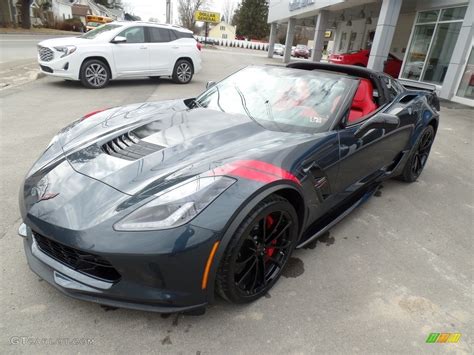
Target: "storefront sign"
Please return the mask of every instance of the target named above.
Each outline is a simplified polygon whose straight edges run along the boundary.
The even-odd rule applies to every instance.
[[[196,21],[200,21],[208,23],[219,23],[221,18],[220,13],[215,12],[201,11],[196,11],[194,15],[195,15],[195,19]]]
[[[292,11],[309,6],[314,4],[315,2],[315,0],[290,0],[289,5],[289,10]]]

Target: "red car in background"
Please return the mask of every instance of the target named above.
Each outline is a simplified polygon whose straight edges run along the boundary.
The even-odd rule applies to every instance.
[[[294,56],[298,58],[302,57],[303,58],[308,59],[310,55],[309,51],[306,45],[297,45],[294,51]]]
[[[366,67],[368,63],[370,52],[369,50],[360,50],[356,52],[345,53],[341,54],[334,54],[330,55],[329,60],[330,63],[339,64],[352,65]],[[388,58],[385,64],[384,72],[390,75],[395,78],[398,78],[401,69],[402,61],[398,58],[392,54],[389,54]]]

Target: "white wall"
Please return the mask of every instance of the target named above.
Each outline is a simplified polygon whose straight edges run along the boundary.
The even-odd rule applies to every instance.
[[[56,0],[53,0],[52,5],[52,9],[54,16],[56,20],[61,21],[67,19],[72,18],[72,9],[71,5],[66,4]]]
[[[315,0],[314,4],[292,11],[289,10],[289,4],[290,0],[269,0],[269,8],[268,23],[276,21],[282,21],[286,22],[289,17],[299,16],[297,15],[305,14],[304,17],[308,17],[316,15],[319,9],[332,5],[346,2],[343,0]]]

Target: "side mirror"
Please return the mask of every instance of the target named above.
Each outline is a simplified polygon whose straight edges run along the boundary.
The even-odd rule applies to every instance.
[[[383,129],[386,131],[391,131],[399,127],[400,121],[398,116],[384,113],[380,113],[370,118],[361,125],[354,134],[357,139],[361,138],[368,132],[373,129]]]
[[[119,43],[125,43],[127,42],[127,38],[122,36],[116,36],[112,41],[112,43],[118,44]]]
[[[213,81],[210,81],[206,83],[206,89],[209,89],[216,85],[217,83]]]

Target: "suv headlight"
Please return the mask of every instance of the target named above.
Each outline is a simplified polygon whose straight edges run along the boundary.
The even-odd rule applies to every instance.
[[[131,213],[114,225],[114,229],[120,231],[138,231],[167,229],[176,227],[185,224],[195,217],[222,193],[233,184],[236,180],[225,176],[195,177],[191,181],[187,181],[162,193],[152,200]]]
[[[75,52],[77,48],[75,47],[77,46],[69,45],[67,46],[62,46],[54,47],[55,50],[60,52],[64,54],[61,55],[61,59],[62,58],[71,54]]]

